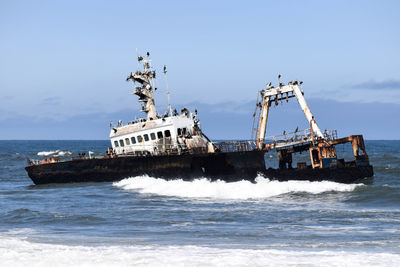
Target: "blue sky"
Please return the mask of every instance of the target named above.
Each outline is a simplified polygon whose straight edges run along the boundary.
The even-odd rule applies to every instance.
[[[255,102],[258,91],[269,81],[276,82],[278,73],[282,74],[285,81],[296,79],[303,80],[306,97],[316,106],[324,102],[327,109],[319,108],[315,118],[331,118],[320,128],[331,128],[331,124],[346,134],[351,131],[351,124],[341,123],[349,114],[343,112],[357,106],[357,112],[370,118],[354,129],[354,134],[362,131],[368,139],[399,139],[400,93],[400,1],[197,1],[192,3],[185,1],[0,1],[0,122],[8,131],[0,131],[0,139],[79,139],[78,132],[86,139],[107,139],[109,119],[139,115],[136,97],[128,94],[132,87],[124,81],[128,73],[136,70],[136,48],[143,53],[150,50],[156,69],[161,70],[162,65],[167,64],[172,104],[178,106],[194,104],[208,109],[201,118],[205,127],[209,120],[226,123],[228,118],[246,120],[237,126],[247,127],[247,115],[252,108],[247,103]],[[226,134],[218,129],[218,124],[208,123],[214,138],[248,138],[243,129]],[[164,81],[159,74],[157,100],[160,111],[165,111],[166,99]],[[104,133],[99,126],[87,127],[95,119],[104,118]],[[279,132],[287,127],[277,119],[273,127]],[[278,111],[285,118],[285,106]],[[376,130],[378,123],[382,128],[381,132]],[[332,110],[338,113],[337,117],[331,115]]]

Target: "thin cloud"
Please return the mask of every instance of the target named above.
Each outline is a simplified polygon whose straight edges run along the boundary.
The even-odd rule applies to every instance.
[[[56,105],[60,104],[62,99],[59,97],[48,97],[44,99],[41,102],[41,104],[48,105]]]
[[[352,88],[359,89],[368,89],[373,90],[378,89],[395,90],[400,89],[400,80],[391,80],[381,81],[379,82],[371,80],[371,81],[360,83],[353,86],[352,87]]]
[[[16,98],[13,96],[7,95],[1,98],[6,101],[14,100]]]

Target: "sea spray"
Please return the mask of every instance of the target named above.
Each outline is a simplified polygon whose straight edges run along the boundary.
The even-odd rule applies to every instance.
[[[72,155],[72,152],[67,151],[55,150],[53,151],[42,151],[37,153],[38,156],[55,156],[53,157],[60,156],[67,156]]]
[[[212,181],[205,178],[201,178],[190,181],[184,181],[180,179],[172,180],[168,180],[146,176],[138,176],[125,179],[121,181],[113,183],[114,186],[127,190],[133,190],[145,194],[153,194],[165,196],[171,196],[189,198],[204,198],[227,199],[239,199],[241,200],[266,198],[291,193],[301,193],[318,194],[326,192],[347,192],[355,190],[357,187],[364,186],[361,184],[344,184],[327,181],[316,182],[304,181],[289,181],[283,182],[271,180],[260,176],[256,177],[255,184],[245,180],[228,183],[222,180]]]

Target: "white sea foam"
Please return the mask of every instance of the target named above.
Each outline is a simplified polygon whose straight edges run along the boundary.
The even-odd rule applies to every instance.
[[[34,267],[45,266],[161,266],[350,266],[397,266],[400,261],[400,255],[388,252],[382,253],[371,251],[333,251],[304,250],[258,249],[238,249],[192,246],[160,246],[156,245],[130,246],[126,245],[120,246],[73,246],[30,242],[21,238],[11,237],[0,237],[0,261],[2,266],[30,266]]]
[[[72,154],[72,153],[68,151],[55,150],[53,151],[42,151],[37,153],[38,156],[67,156]]]
[[[57,150],[53,151],[42,151],[37,153],[38,156],[47,156],[57,154],[61,151],[60,150]]]
[[[252,183],[244,180],[236,182],[228,183],[220,180],[213,182],[205,178],[193,180],[194,181],[173,180],[167,181],[162,179],[145,176],[139,176],[125,179],[112,184],[115,186],[124,189],[137,191],[139,193],[191,198],[205,198],[228,199],[257,199],[266,198],[289,193],[298,193],[302,192],[312,194],[318,194],[326,192],[344,192],[353,191],[356,187],[363,186],[360,184],[344,184],[326,181],[319,182],[301,181],[294,181],[280,182],[267,179],[260,176],[256,178],[256,183]]]

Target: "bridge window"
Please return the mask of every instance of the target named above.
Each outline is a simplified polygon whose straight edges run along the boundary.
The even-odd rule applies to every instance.
[[[162,139],[163,138],[163,134],[160,130],[158,133],[157,131],[157,135],[158,139]]]
[[[118,141],[114,141],[114,146],[117,147],[119,146]]]
[[[131,137],[131,143],[134,144],[136,143],[136,141],[135,137]]]
[[[149,137],[148,134],[144,134],[144,139],[146,142],[149,141]]]
[[[187,131],[187,128],[183,128],[182,130],[182,134],[185,135],[186,135]]]
[[[168,130],[164,131],[165,138],[166,137],[170,137],[171,136],[170,131],[171,130]]]
[[[137,136],[137,140],[140,144],[143,140],[142,136],[138,135],[140,136]]]
[[[156,138],[156,137],[155,133],[152,133],[150,134],[151,140],[155,140]]]
[[[182,130],[183,129],[179,128],[177,130],[177,135],[180,136],[181,136],[182,132]]]
[[[123,147],[124,147],[124,142],[121,138],[121,140],[119,140],[120,146]]]
[[[129,138],[126,138],[125,140],[125,144],[127,145],[131,145],[130,144]]]

